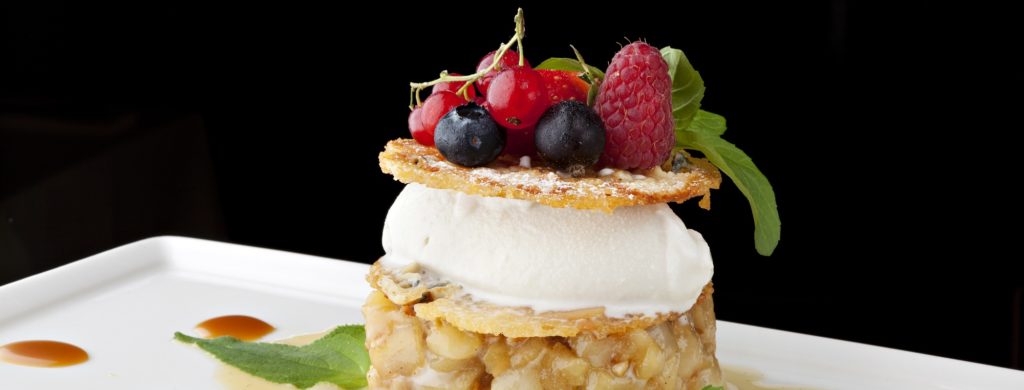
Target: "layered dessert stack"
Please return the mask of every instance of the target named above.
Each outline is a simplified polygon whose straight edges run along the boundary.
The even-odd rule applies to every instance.
[[[687,228],[666,203],[701,197],[701,207],[709,207],[708,193],[721,184],[720,168],[731,176],[752,201],[770,199],[770,207],[755,215],[759,252],[770,253],[779,237],[772,190],[744,153],[719,137],[725,130],[723,117],[698,109],[704,83],[679,49],[657,49],[643,41],[624,45],[604,72],[586,64],[582,57],[550,59],[533,68],[522,55],[523,21],[520,9],[513,38],[482,59],[475,73],[465,76],[443,72],[438,80],[411,84],[410,139],[391,140],[379,156],[381,169],[406,185],[387,214],[382,239],[385,254],[372,266],[367,279],[374,290],[364,304],[366,339],[371,365],[367,378],[370,389],[717,389],[724,384],[715,354],[715,317],[711,295],[713,266],[708,246],[700,234]],[[693,157],[686,149],[700,151],[709,159]],[[422,102],[419,93],[429,87],[432,94]]]
[[[448,162],[435,150],[408,140],[391,141],[379,159],[384,170],[407,184],[387,215],[383,236],[385,255],[373,266],[368,279],[375,290],[364,305],[368,347],[372,364],[369,380],[371,388],[521,389],[608,388],[702,389],[705,385],[722,383],[715,355],[715,321],[710,284],[713,268],[709,249],[699,233],[688,229],[665,203],[705,194],[720,183],[719,172],[702,160],[692,159],[689,170],[673,173],[656,168],[643,178],[622,170],[594,178],[564,178],[551,168],[528,168],[498,161],[481,168],[464,168]]]

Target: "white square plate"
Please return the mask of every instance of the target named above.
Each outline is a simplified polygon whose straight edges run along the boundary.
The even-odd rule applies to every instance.
[[[55,339],[79,345],[90,353],[91,360],[82,365],[53,369],[26,367],[0,363],[0,389],[217,389],[221,387],[215,378],[217,363],[202,352],[171,340],[175,331],[191,332],[197,322],[223,314],[247,314],[266,320],[278,328],[265,339],[277,339],[323,331],[337,325],[363,322],[358,308],[370,290],[365,281],[366,265],[278,251],[178,237],[157,237],[127,245],[0,287],[0,344],[29,339]],[[763,384],[783,384],[806,388],[850,390],[965,389],[1024,389],[1024,372],[895,350],[720,321],[718,325],[718,355],[724,366],[751,369],[764,375]]]

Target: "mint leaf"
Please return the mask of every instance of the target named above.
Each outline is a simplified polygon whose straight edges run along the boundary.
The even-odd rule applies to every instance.
[[[706,385],[708,386],[703,387],[702,390],[724,390],[724,387],[720,386]]]
[[[687,128],[699,109],[705,91],[705,87],[702,78],[690,63],[685,55],[681,50],[670,47],[663,47],[660,52],[668,64],[669,72],[672,82],[672,99],[673,115],[677,129],[683,129]]]
[[[578,60],[567,58],[554,57],[546,60],[533,69],[561,70],[565,70],[578,72],[582,72],[585,70]],[[603,71],[595,67],[588,64],[587,68],[589,72],[597,76],[598,78],[603,80],[605,75]]]
[[[684,129],[676,128],[676,144],[682,148],[700,151],[713,164],[728,176],[746,197],[752,210],[755,228],[755,247],[761,255],[768,256],[774,251],[780,238],[781,225],[774,192],[770,183],[747,155],[733,144],[726,141],[719,137],[725,130],[725,120],[722,116],[705,111],[699,110],[688,127]]]
[[[219,360],[252,375],[277,383],[291,384],[301,389],[309,388],[321,382],[328,382],[346,389],[357,389],[367,386],[366,373],[370,366],[369,356],[364,347],[365,331],[362,325],[339,326],[328,334],[306,346],[295,346],[280,344],[249,342],[244,342],[232,337],[220,337],[213,339],[204,339],[188,336],[179,332],[175,333],[175,339],[183,343],[194,344],[211,354]]]
[[[672,79],[672,102],[676,133],[676,142],[678,147],[702,152],[713,164],[731,178],[736,185],[746,197],[752,209],[755,227],[755,247],[761,255],[768,256],[773,252],[779,242],[781,224],[778,213],[774,192],[769,182],[747,155],[734,145],[720,138],[726,130],[726,122],[723,116],[700,110],[700,103],[704,95],[705,87],[702,79],[681,50],[670,47],[661,48],[661,53],[669,67],[669,73]]]
[[[691,123],[686,129],[687,131],[698,132],[710,135],[717,136],[723,135],[726,130],[726,120],[723,116],[703,110],[698,110]]]

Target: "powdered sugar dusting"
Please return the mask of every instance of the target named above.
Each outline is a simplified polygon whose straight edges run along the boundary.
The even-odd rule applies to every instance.
[[[583,177],[573,177],[546,166],[542,162],[520,157],[502,157],[485,167],[467,168],[446,161],[435,149],[421,145],[412,140],[398,140],[390,142],[381,157],[381,168],[405,183],[418,182],[435,188],[454,189],[472,194],[529,200],[551,206],[611,210],[620,206],[673,202],[680,202],[689,198],[706,194],[709,189],[717,187],[720,177],[716,169],[705,162],[695,161],[688,169],[678,172],[666,172],[657,167],[646,171],[634,171],[606,168],[596,171],[587,171]]]

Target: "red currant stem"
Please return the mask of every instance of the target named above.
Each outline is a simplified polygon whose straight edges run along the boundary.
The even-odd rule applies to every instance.
[[[525,58],[523,46],[522,39],[525,35],[525,30],[524,13],[522,8],[518,8],[517,14],[514,19],[516,27],[515,32],[515,37],[517,41],[517,47],[519,56],[519,60],[518,64],[521,68],[525,63]],[[496,57],[497,59],[501,57]]]
[[[524,58],[522,54],[522,40],[525,29],[524,28],[523,10],[520,7],[515,18],[516,26],[515,35],[507,42],[501,45],[496,52],[492,63],[486,68],[470,75],[460,76],[450,76],[445,70],[441,73],[439,78],[431,81],[418,83],[414,82],[410,82],[411,92],[414,97],[410,101],[411,106],[414,98],[418,106],[419,100],[419,92],[424,89],[443,82],[466,82],[455,93],[469,100],[467,89],[477,80],[496,68],[499,64],[500,60],[513,44],[518,44],[520,59],[520,66],[524,65]]]

